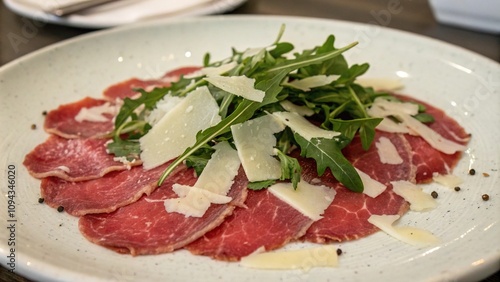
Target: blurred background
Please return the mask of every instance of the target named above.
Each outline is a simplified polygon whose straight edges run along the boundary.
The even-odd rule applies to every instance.
[[[287,15],[342,20],[373,24],[412,32],[445,41],[465,48],[500,62],[500,0],[484,0],[480,1],[464,0],[358,0],[354,1],[346,0],[249,0],[247,1],[226,1],[226,7],[218,8],[225,14]],[[4,0],[0,6],[0,66],[28,53],[53,43],[95,30],[96,28],[80,27],[86,24],[70,23],[78,27],[73,27],[53,23],[53,17],[42,15],[17,4],[27,2],[44,1],[40,0]],[[191,15],[203,14],[203,10],[197,12],[193,9],[186,14]],[[166,17],[175,15],[170,13]],[[154,17],[161,18],[161,14]],[[61,0],[52,2],[65,2]]]

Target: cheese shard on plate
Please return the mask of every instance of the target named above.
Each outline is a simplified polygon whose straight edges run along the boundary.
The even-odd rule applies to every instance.
[[[267,252],[256,252],[242,258],[240,264],[245,267],[263,269],[276,269],[280,270],[299,269],[306,271],[314,267],[334,267],[338,266],[338,261],[337,248],[332,245],[325,245],[323,246],[294,250]]]
[[[379,228],[386,233],[391,236],[406,243],[417,246],[421,247],[426,246],[433,245],[439,242],[439,239],[429,231],[413,227],[405,226],[392,226],[400,217],[399,215],[371,215],[368,220],[372,224]]]
[[[337,75],[314,75],[316,76],[312,76],[301,79],[296,79],[289,82],[283,84],[283,85],[290,86],[297,89],[307,92],[311,90],[311,88],[314,88],[323,86],[331,84],[331,83],[339,78],[339,76]]]
[[[410,203],[410,209],[414,211],[425,211],[433,209],[437,206],[436,200],[430,195],[424,192],[422,188],[408,181],[392,181],[391,183],[393,187],[393,191],[397,194],[402,197],[408,202]]]
[[[275,154],[274,148],[276,141],[274,134],[280,132],[285,128],[283,124],[270,115],[265,115],[242,123],[231,126],[231,130],[241,163],[250,182],[281,178],[281,166],[279,161],[273,157]]]
[[[435,149],[446,154],[453,154],[457,152],[466,150],[466,146],[445,138],[431,128],[413,117],[413,115],[418,114],[418,105],[413,103],[405,102],[389,101],[380,97],[375,99],[374,103],[372,105],[367,111],[368,114],[373,117],[380,117],[384,118],[383,122],[376,128],[380,130],[386,130],[389,132],[410,133],[421,137],[431,146]],[[399,124],[388,120],[390,116],[398,118]]]
[[[296,189],[294,189],[292,183],[278,183],[271,186],[267,189],[275,196],[285,202],[306,216],[316,221],[322,218],[321,216],[331,203],[335,197],[336,191],[329,187],[322,185],[313,185],[301,180],[298,184]]]
[[[306,119],[300,115],[296,113],[290,112],[274,112],[272,115],[279,119],[283,123],[289,127],[293,131],[309,141],[313,138],[323,138],[330,139],[337,136],[341,133],[333,131],[325,130],[316,126],[311,123]]]
[[[404,163],[403,162],[403,160],[399,154],[394,144],[386,137],[381,137],[375,144],[381,163],[386,164],[391,164],[395,165]]]
[[[200,131],[215,125],[221,121],[218,105],[206,86],[198,88],[190,93],[163,117],[158,122],[149,132],[140,139],[140,146],[142,151],[140,156],[145,169],[150,169],[158,166],[182,154],[185,150],[196,142],[196,134]]]
[[[376,198],[376,197],[384,192],[386,188],[386,186],[378,181],[372,178],[367,174],[360,170],[356,168],[355,168],[358,173],[360,177],[364,187],[363,192],[365,194],[372,198]]]
[[[224,141],[214,146],[216,150],[193,186],[174,184],[172,189],[180,198],[172,198],[164,201],[165,209],[169,212],[175,212],[183,214],[186,216],[199,217],[203,216],[211,204],[224,204],[230,202],[232,198],[226,196],[234,183],[234,179],[238,172],[240,166],[240,162],[236,151],[230,146],[228,142]]]
[[[442,185],[447,187],[452,188],[456,187],[462,183],[463,181],[460,177],[455,175],[449,174],[445,175],[438,174],[434,175],[433,176],[433,180],[438,183]]]
[[[254,85],[255,83],[255,79],[244,76],[224,76],[212,75],[205,78],[206,82],[207,81],[216,87],[221,89],[234,95],[239,96],[252,101],[258,102],[262,102],[265,96],[265,92],[261,90],[255,89]]]
[[[217,150],[212,154],[211,158],[198,178],[194,186],[222,195],[227,195],[234,181],[236,175],[241,164],[237,151],[230,146],[228,142],[224,141],[212,147]]]
[[[184,197],[167,199],[164,201],[164,205],[167,212],[175,212],[183,214],[187,217],[202,217],[208,209],[212,203],[219,204],[224,204],[230,202],[233,198],[213,193],[207,190],[195,187],[187,186],[183,185],[179,185],[173,189],[180,191],[179,194],[184,195]]]

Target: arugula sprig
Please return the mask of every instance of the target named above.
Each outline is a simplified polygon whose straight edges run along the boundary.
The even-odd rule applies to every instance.
[[[264,101],[257,102],[238,97],[208,83],[202,75],[192,78],[183,78],[167,87],[157,88],[149,92],[138,90],[140,96],[136,99],[126,98],[116,119],[113,140],[108,146],[108,150],[116,155],[136,158],[140,153],[139,138],[148,132],[150,127],[145,118],[158,102],[167,95],[184,96],[197,87],[207,85],[219,105],[219,113],[222,119],[218,124],[197,133],[195,144],[187,149],[168,166],[158,181],[158,185],[162,184],[168,175],[180,164],[184,162],[200,173],[213,152],[212,145],[223,140],[232,141],[230,127],[261,115],[283,110],[279,103],[284,100],[310,108],[314,113],[310,120],[325,129],[340,132],[340,135],[332,139],[314,138],[309,141],[288,129],[278,134],[277,155],[282,167],[282,176],[280,180],[290,180],[295,188],[300,180],[301,168],[297,160],[287,154],[292,147],[300,148],[302,156],[313,158],[316,162],[319,176],[329,168],[336,179],[353,191],[361,192],[364,188],[355,168],[344,157],[341,150],[359,133],[365,150],[369,147],[374,137],[374,129],[381,119],[370,118],[366,113],[366,109],[380,93],[376,93],[370,88],[364,88],[355,83],[357,77],[365,73],[369,66],[365,64],[349,66],[342,54],[357,44],[356,42],[338,49],[334,46],[335,37],[331,34],[322,45],[289,56],[295,47],[289,42],[280,42],[284,29],[282,28],[275,42],[269,46],[249,52],[233,49],[230,58],[210,63],[210,54],[206,54],[203,61],[204,66],[216,67],[229,63],[236,63],[234,68],[222,75],[232,76],[243,75],[255,79],[255,88],[265,92]],[[330,84],[314,88],[309,91],[303,91],[283,82],[318,75],[337,76]],[[249,189],[264,189],[277,180],[250,183]]]
[[[198,133],[196,143],[188,149],[169,165],[158,181],[158,185],[161,185],[168,175],[189,156],[195,152],[205,144],[223,133],[230,131],[230,126],[236,124],[243,122],[252,118],[257,110],[269,104],[279,102],[277,97],[283,88],[281,84],[289,73],[298,69],[309,66],[322,63],[328,60],[337,57],[358,43],[353,43],[341,48],[318,54],[307,54],[303,56],[299,56],[294,59],[288,60],[276,60],[276,65],[269,67],[265,66],[269,59],[263,61],[264,69],[249,76],[256,79],[255,88],[265,92],[265,96],[263,101],[259,102],[243,99],[232,113],[216,125]],[[258,69],[257,66],[251,69]]]

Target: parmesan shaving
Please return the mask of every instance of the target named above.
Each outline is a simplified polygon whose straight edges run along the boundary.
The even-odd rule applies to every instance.
[[[328,85],[340,77],[337,75],[316,75],[314,76],[310,76],[303,79],[296,79],[289,82],[283,83],[283,85],[290,86],[297,89],[307,92],[311,90],[311,88],[314,88],[323,86]]]
[[[360,170],[356,168],[355,168],[358,173],[360,177],[364,187],[363,192],[365,194],[372,198],[375,198],[384,192],[386,188],[386,186],[372,178],[367,174]]]
[[[396,79],[384,78],[365,78],[361,77],[363,78],[358,78],[357,77],[356,82],[364,87],[371,87],[376,91],[374,92],[385,91],[391,91],[398,90],[404,88],[403,84],[400,80]]]
[[[381,163],[386,164],[390,164],[395,165],[404,163],[403,162],[403,160],[399,154],[394,144],[386,137],[380,137],[378,141],[375,143],[377,150]]]
[[[315,221],[321,219],[324,212],[331,203],[336,195],[336,191],[329,187],[322,185],[313,185],[301,180],[298,184],[297,189],[294,189],[292,183],[278,183],[271,186],[268,189],[273,195],[291,206],[306,216]]]
[[[265,91],[254,89],[255,79],[244,76],[222,76],[215,75],[204,78],[207,81],[216,87],[221,89],[232,94],[239,96],[252,101],[258,102],[262,102],[265,95]]]
[[[241,258],[240,264],[244,267],[262,269],[278,269],[282,270],[293,269],[301,269],[306,271],[314,267],[334,267],[338,266],[338,256],[336,247],[331,245],[327,245],[323,246],[296,250],[268,252],[255,252],[245,257]]]
[[[402,197],[410,203],[410,209],[414,211],[427,211],[433,209],[437,206],[436,200],[430,195],[422,191],[422,188],[408,181],[393,181],[391,183],[393,187],[393,191],[398,195]]]
[[[242,123],[231,126],[231,130],[236,148],[243,167],[250,182],[273,179],[277,179],[281,177],[281,166],[279,161],[273,157],[275,154],[274,147],[277,143],[274,134],[284,130],[284,125],[276,119],[268,114]]]
[[[140,156],[145,169],[150,169],[158,166],[182,154],[184,150],[193,145],[196,141],[196,135],[199,131],[215,125],[220,122],[219,109],[217,103],[206,86],[202,86],[191,92],[180,102],[176,106],[163,116],[153,128],[145,135],[139,139],[140,145],[142,151]]]
[[[393,226],[394,222],[398,220],[401,217],[398,215],[371,215],[368,221],[389,235],[397,239],[409,244],[421,247],[426,246],[437,244],[440,240],[429,231],[413,227],[403,226]]]
[[[433,175],[433,180],[438,183],[444,186],[451,188],[453,188],[461,184],[463,181],[461,178],[455,175],[450,175],[452,174],[444,175],[437,174]]]
[[[334,131],[325,130],[314,125],[308,121],[308,120],[296,113],[290,112],[274,112],[272,115],[276,117],[283,123],[292,129],[296,133],[300,135],[304,138],[309,141],[313,138],[323,138],[330,139],[341,134]]]
[[[296,105],[291,102],[287,100],[284,100],[280,102],[280,104],[286,111],[290,112],[294,112],[302,116],[312,116],[314,113],[315,112],[311,109],[305,106],[302,106]]]
[[[467,147],[447,139],[429,127],[411,116],[418,114],[418,105],[411,103],[406,103],[389,101],[379,97],[374,102],[372,106],[367,111],[370,116],[377,117],[383,117],[394,116],[400,120],[402,125],[406,127],[410,133],[420,136],[430,145],[437,150],[446,154],[453,154],[459,151],[464,151]],[[388,127],[389,122],[386,121],[383,126],[377,126],[377,129],[382,130]],[[399,132],[392,127],[390,132]]]

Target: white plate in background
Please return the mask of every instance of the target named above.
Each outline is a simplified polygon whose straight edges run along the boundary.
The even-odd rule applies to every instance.
[[[216,16],[146,23],[91,33],[44,48],[0,67],[0,96],[3,108],[0,114],[0,165],[6,171],[9,165],[14,165],[17,173],[16,200],[16,272],[35,280],[76,281],[369,281],[467,281],[478,280],[498,270],[500,258],[500,195],[499,148],[500,134],[500,67],[498,63],[460,48],[431,39],[385,28],[341,21],[288,17],[242,16]],[[219,262],[183,251],[160,255],[133,257],[119,254],[88,242],[78,231],[77,219],[38,203],[40,181],[30,177],[22,164],[25,155],[48,136],[41,129],[43,122],[42,112],[87,96],[99,97],[106,86],[132,77],[153,78],[179,66],[201,64],[205,52],[210,52],[214,61],[230,55],[231,47],[241,50],[250,47],[264,46],[273,42],[282,23],[287,25],[282,41],[290,41],[300,50],[322,44],[329,34],[335,34],[337,47],[356,41],[360,44],[346,54],[350,64],[368,62],[371,66],[368,76],[400,79],[405,85],[404,93],[434,104],[459,121],[473,135],[468,149],[454,172],[465,180],[460,192],[436,186],[425,187],[439,192],[439,208],[427,213],[408,212],[400,222],[430,230],[442,240],[438,246],[421,249],[402,243],[380,232],[363,239],[339,244],[342,251],[339,268],[319,268],[308,271],[281,271],[246,269],[235,263]],[[0,260],[4,266],[8,260],[7,228],[1,227]],[[7,196],[6,172],[2,176],[1,194]],[[7,210],[0,212],[0,222],[7,226]],[[478,172],[475,176],[468,176],[467,171],[472,167]],[[490,194],[490,201],[482,201],[481,194]],[[7,197],[2,200],[1,207],[6,207]],[[31,124],[37,124],[38,130],[31,130]]]
[[[140,0],[122,0],[109,3],[80,12],[63,17],[58,17],[45,11],[56,5],[76,2],[73,0],[3,0],[5,4],[9,9],[18,14],[26,17],[45,22],[76,27],[87,28],[104,28],[123,25],[158,18],[180,18],[188,16],[195,16],[224,13],[232,10],[243,4],[247,0]]]

